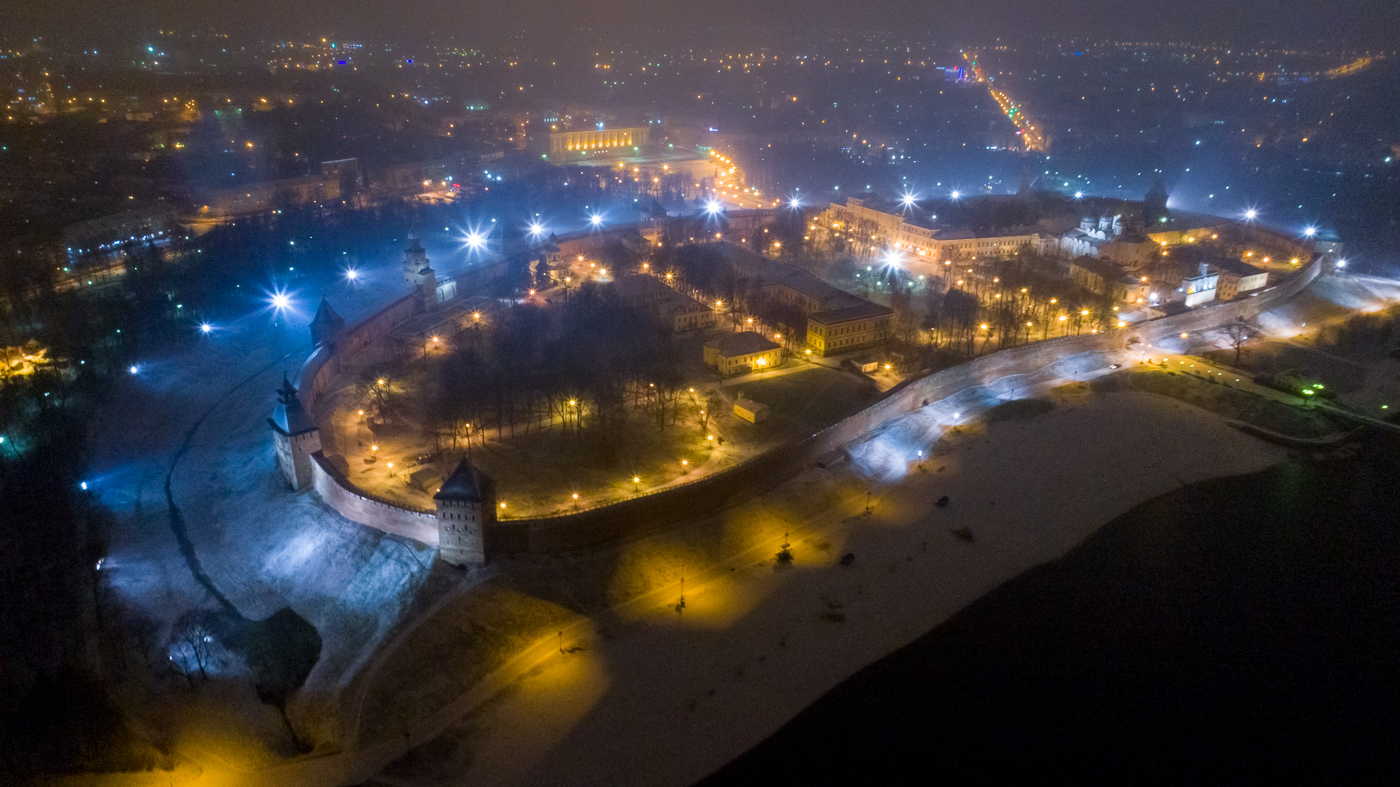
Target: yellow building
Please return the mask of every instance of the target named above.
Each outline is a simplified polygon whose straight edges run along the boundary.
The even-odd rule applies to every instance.
[[[766,419],[769,411],[769,407],[751,399],[740,398],[733,406],[733,414],[738,418],[753,423],[757,423]]]
[[[550,134],[550,153],[558,155],[573,152],[603,151],[620,148],[646,145],[649,141],[650,127],[638,127],[597,130],[554,132]]]
[[[847,353],[883,345],[891,337],[894,312],[890,308],[870,302],[863,302],[859,304],[809,315],[807,343],[814,353],[822,357]]]
[[[634,274],[618,278],[612,285],[612,289],[622,301],[635,308],[644,308],[652,312],[660,323],[677,332],[713,328],[715,324],[715,312],[706,305],[669,287],[657,277],[646,274]]]
[[[781,364],[783,351],[780,346],[754,331],[727,334],[721,338],[707,342],[704,346],[704,362],[716,367],[721,374],[730,375],[776,367]]]
[[[1268,284],[1269,272],[1238,260],[1225,258],[1215,262],[1220,270],[1216,297],[1220,300],[1232,300],[1241,293],[1263,288]]]

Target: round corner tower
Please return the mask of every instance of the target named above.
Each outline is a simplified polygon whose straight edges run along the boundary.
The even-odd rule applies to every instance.
[[[449,477],[445,479],[434,497],[437,515],[439,538],[439,553],[443,560],[454,565],[480,565],[486,562],[484,530],[495,521],[495,504],[494,485],[490,478],[481,473],[464,458]]]

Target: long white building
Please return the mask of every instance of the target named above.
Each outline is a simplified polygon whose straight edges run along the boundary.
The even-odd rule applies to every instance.
[[[1010,257],[1022,251],[1042,252],[1042,243],[1055,240],[1035,233],[1000,235],[980,235],[966,229],[940,227],[917,209],[901,210],[899,204],[866,198],[847,197],[845,204],[832,203],[812,220],[809,229],[820,242],[844,238],[856,250],[876,251],[888,248],[938,261]]]

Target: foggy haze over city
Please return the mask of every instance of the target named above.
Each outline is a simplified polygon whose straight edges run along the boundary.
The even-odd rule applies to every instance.
[[[0,28],[0,767],[5,784],[132,785],[800,784],[1124,778],[1344,779],[1395,773],[1400,538],[1400,6],[1383,2],[857,2],[307,3],[17,2]]]
[[[995,0],[987,3],[921,2],[725,2],[697,4],[667,0],[652,2],[592,0],[568,4],[518,0],[503,5],[430,0],[394,3],[368,1],[277,3],[260,0],[237,4],[136,0],[123,0],[97,5],[85,2],[17,0],[13,7],[9,35],[44,35],[88,43],[140,34],[152,28],[176,28],[184,32],[216,32],[268,39],[307,34],[381,38],[405,44],[415,39],[440,43],[450,40],[475,44],[500,43],[516,34],[537,35],[553,45],[571,46],[579,34],[617,38],[631,44],[656,43],[656,35],[719,36],[743,44],[779,43],[803,30],[876,31],[914,31],[937,39],[1066,36],[1239,43],[1274,42],[1295,46],[1319,44],[1388,45],[1400,31],[1400,10],[1381,0],[1327,4],[1313,0],[1270,0],[1244,4],[1178,0],[1128,4],[1089,0]]]

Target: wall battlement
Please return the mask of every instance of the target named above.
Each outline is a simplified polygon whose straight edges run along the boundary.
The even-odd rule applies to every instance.
[[[497,554],[554,554],[606,545],[675,522],[679,511],[688,519],[707,515],[771,490],[828,454],[891,419],[917,410],[924,405],[1011,375],[1030,375],[1070,355],[1121,350],[1135,343],[1153,344],[1185,332],[1213,329],[1241,317],[1252,317],[1297,295],[1321,274],[1326,256],[1318,255],[1302,270],[1278,286],[1261,291],[1256,296],[1210,306],[1108,332],[1053,339],[996,352],[897,386],[872,405],[809,437],[789,442],[713,475],[612,504],[561,515],[513,520],[496,520],[493,488],[486,491],[472,521],[459,504],[450,523],[452,548],[439,555],[453,564],[478,564]],[[307,452],[311,486],[325,504],[347,519],[435,547],[444,544],[442,500],[434,511],[407,507],[357,488],[321,451],[318,437],[314,449]],[[394,302],[343,333],[333,349],[323,345],[313,352],[299,372],[295,393],[303,410],[314,418],[331,378],[357,353],[386,337],[394,327],[427,308],[416,292]],[[479,528],[479,548],[461,539],[472,525]],[[276,428],[273,439],[284,439]]]

